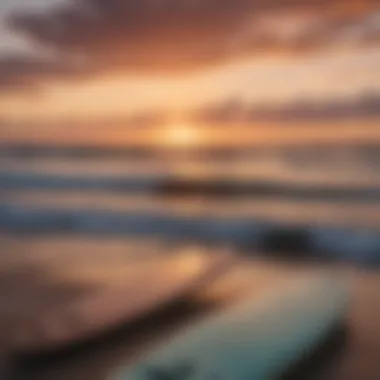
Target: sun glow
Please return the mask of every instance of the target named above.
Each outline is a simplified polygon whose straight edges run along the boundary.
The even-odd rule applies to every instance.
[[[194,126],[186,124],[173,124],[175,125],[168,126],[164,132],[163,132],[161,140],[164,145],[175,148],[184,148],[198,146],[200,143],[200,133],[198,129]]]

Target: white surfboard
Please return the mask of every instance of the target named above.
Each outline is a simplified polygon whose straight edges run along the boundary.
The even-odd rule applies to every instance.
[[[331,328],[345,316],[348,300],[348,290],[344,282],[331,276],[314,276],[292,281],[280,289],[272,290],[236,306],[224,314],[212,317],[176,338],[169,344],[153,353],[152,355],[131,368],[123,368],[108,379],[112,380],[272,380],[302,359],[305,354],[317,346],[328,334]]]

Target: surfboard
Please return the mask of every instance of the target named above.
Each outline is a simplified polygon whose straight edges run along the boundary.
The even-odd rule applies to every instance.
[[[175,337],[171,342],[151,354],[132,367],[122,368],[108,378],[111,380],[272,380],[294,365],[327,336],[330,329],[344,318],[348,303],[348,290],[344,280],[328,275],[310,275],[267,292],[238,304],[224,313],[210,317],[196,326]]]
[[[159,255],[145,259],[132,261],[130,265],[126,265],[121,271],[126,277],[121,286],[115,286],[91,293],[85,298],[81,297],[77,300],[62,301],[61,307],[56,310],[42,310],[36,321],[31,320],[28,326],[20,331],[18,336],[13,339],[12,350],[16,353],[27,354],[39,354],[62,349],[67,347],[93,338],[113,328],[133,322],[155,310],[177,300],[190,295],[215,279],[231,266],[234,260],[228,253],[217,255],[209,255],[189,249],[177,254]]]

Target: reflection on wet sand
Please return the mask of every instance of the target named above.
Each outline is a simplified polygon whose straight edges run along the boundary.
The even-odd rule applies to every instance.
[[[3,293],[0,294],[0,317],[3,324],[3,333],[7,335],[7,344],[12,350],[29,352],[48,350],[91,337],[121,323],[135,319],[147,312],[184,296],[202,284],[206,279],[210,280],[229,267],[229,255],[212,256],[198,247],[183,247],[172,254],[163,251],[142,257],[131,256],[125,251],[123,255],[117,244],[108,252],[107,242],[99,243],[98,252],[88,259],[89,251],[83,251],[84,245],[80,241],[64,241],[60,240],[47,242],[43,238],[34,240],[36,255],[29,254],[33,251],[33,240],[14,241],[9,237],[2,237],[3,248],[8,248],[9,259],[2,262],[0,277]],[[148,248],[153,242],[127,242],[124,248]],[[22,255],[22,251],[30,253]]]

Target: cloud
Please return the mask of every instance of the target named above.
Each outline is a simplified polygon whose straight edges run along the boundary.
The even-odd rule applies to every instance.
[[[101,75],[105,73],[162,73],[171,74],[178,71],[193,70],[235,59],[242,56],[266,51],[305,52],[339,41],[362,43],[377,40],[380,34],[379,19],[371,18],[370,12],[379,6],[379,0],[351,1],[347,0],[134,0],[78,0],[44,11],[15,13],[9,20],[9,25],[15,32],[20,33],[34,44],[58,56],[60,60],[46,61],[24,57],[17,57],[14,70],[9,63],[13,58],[0,58],[0,87],[14,87],[36,84],[40,81],[48,81],[52,78],[77,78],[85,75]]]
[[[45,81],[67,78],[75,79],[74,78],[82,77],[86,74],[77,66],[68,61],[55,59],[50,59],[34,56],[29,56],[21,54],[15,54],[0,57],[0,91],[21,91],[35,90],[43,86]]]
[[[239,99],[229,99],[223,102],[195,111],[192,117],[195,121],[205,123],[220,125],[230,125],[236,123],[248,123],[264,121],[278,121],[282,122],[287,121],[324,120],[349,119],[367,117],[374,117],[378,118],[380,115],[380,93],[374,92],[366,92],[350,98],[342,99],[327,100],[318,102],[302,98],[298,99],[291,103],[281,104],[273,104],[251,105]]]
[[[14,16],[10,23],[16,31],[21,32],[28,38],[44,47],[86,60],[100,69],[149,71],[162,71],[193,68],[207,62],[217,62],[229,55],[226,43],[234,32],[239,29],[241,23],[248,20],[246,0],[225,1],[201,0],[83,0],[70,7],[60,8],[44,14],[23,14]]]

